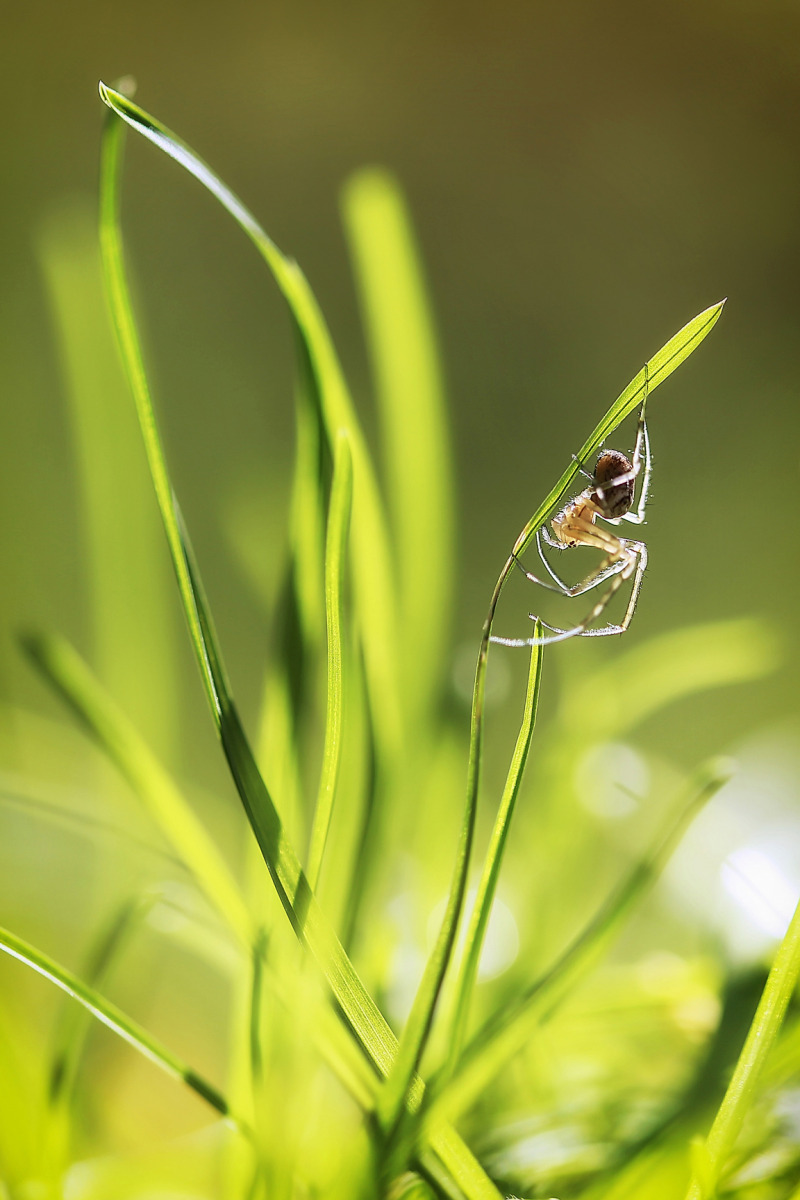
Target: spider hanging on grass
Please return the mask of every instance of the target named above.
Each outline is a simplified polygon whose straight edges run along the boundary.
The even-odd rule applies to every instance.
[[[535,539],[540,558],[549,577],[549,582],[526,570],[515,554],[514,560],[529,581],[569,598],[581,596],[609,580],[610,584],[584,619],[571,628],[562,629],[541,621],[542,626],[551,632],[538,638],[508,638],[492,635],[491,641],[513,647],[541,645],[562,641],[575,636],[605,636],[624,633],[633,617],[647,563],[647,548],[644,542],[620,537],[597,523],[597,517],[615,527],[624,521],[643,525],[650,482],[652,463],[645,413],[648,390],[648,373],[645,365],[644,391],[632,459],[617,450],[601,450],[592,475],[579,463],[580,472],[590,480],[590,486],[572,499],[551,521],[553,534],[544,525],[536,530]],[[545,556],[542,539],[553,549],[563,550],[584,546],[594,547],[606,553],[600,565],[578,584],[570,587],[561,579]],[[596,628],[589,627],[604,611],[621,586],[631,578],[633,582],[625,614],[619,623]],[[633,510],[636,481],[642,473],[642,482],[638,502]],[[531,620],[541,619],[531,613]]]

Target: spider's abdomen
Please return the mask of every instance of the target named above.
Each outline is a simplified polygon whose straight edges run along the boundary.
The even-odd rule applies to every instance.
[[[594,474],[597,490],[591,491],[591,500],[603,517],[617,518],[628,512],[633,502],[635,483],[632,464],[626,456],[619,451],[609,450],[603,452],[598,459]],[[614,482],[622,477],[623,482]]]

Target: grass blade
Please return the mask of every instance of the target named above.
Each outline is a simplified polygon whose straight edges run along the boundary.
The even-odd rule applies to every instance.
[[[190,633],[213,716],[232,776],[282,905],[294,929],[319,964],[345,1020],[380,1076],[389,1073],[397,1050],[397,1042],[320,909],[257,766],[230,692],[206,599],[169,479],[151,400],[125,274],[119,219],[119,182],[122,124],[112,118],[107,125],[101,171],[101,240],[110,302],[124,364],[134,393],[151,470]],[[349,431],[353,461],[353,515],[354,553],[364,568],[354,572],[356,582],[362,573],[371,583],[361,591],[362,615],[381,605],[390,591],[382,561],[386,547],[377,493],[360,431],[356,428],[327,332],[310,290],[296,265],[284,258],[240,202],[191,151],[129,101],[101,85],[101,95],[111,109],[184,165],[217,196],[259,247],[281,286],[303,337],[326,409],[326,420]],[[448,1130],[445,1149],[470,1200],[497,1196],[496,1191],[459,1137]],[[391,708],[380,702],[380,690],[392,677],[385,643],[381,643],[388,607],[364,634],[372,646],[372,686],[378,690],[373,713],[382,717],[385,740],[392,734]],[[412,1099],[419,1104],[424,1084],[416,1079]],[[437,1155],[445,1136],[437,1134],[431,1145]]]
[[[307,355],[319,399],[331,452],[339,429],[348,430],[353,461],[353,579],[363,638],[366,669],[376,726],[383,748],[393,757],[400,743],[400,716],[397,704],[394,586],[383,512],[371,462],[325,322],[309,284],[297,264],[281,252],[241,201],[185,143],[126,97],[101,83],[99,93],[112,112],[176,161],[210,191],[242,228],[262,255],[286,301]],[[132,312],[126,284],[118,224],[121,123],[112,121],[107,128],[101,180],[101,235],[113,307],[124,354],[128,357],[141,418],[156,431],[137,341],[131,340]],[[170,500],[162,481],[156,485],[163,516]],[[180,553],[170,534],[172,554]]]
[[[398,565],[400,664],[404,700],[412,727],[426,727],[432,706],[438,704],[449,637],[454,556],[453,471],[450,455],[442,373],[437,351],[432,312],[408,210],[398,184],[388,172],[374,168],[358,172],[348,181],[343,194],[344,221],[359,293],[376,388],[388,482],[388,497]]]
[[[694,773],[687,789],[688,797],[678,807],[650,848],[615,890],[582,932],[544,975],[495,1012],[467,1045],[459,1068],[431,1106],[431,1119],[452,1118],[470,1105],[527,1040],[533,1027],[542,1020],[600,956],[616,935],[627,916],[657,878],[688,824],[700,809],[728,780],[732,769],[726,760],[714,760]]]
[[[450,1032],[448,1058],[443,1074],[444,1082],[455,1068],[465,1036],[470,1002],[475,983],[482,946],[494,899],[505,847],[531,743],[536,720],[543,662],[543,646],[532,646],[523,717],[496,818],[467,932],[463,958],[455,983],[452,1028]],[[534,637],[541,636],[541,626],[536,622]]]
[[[328,640],[328,672],[325,738],[319,792],[312,828],[307,875],[311,888],[316,890],[332,813],[341,755],[343,694],[342,615],[342,588],[352,495],[352,462],[347,434],[342,430],[336,442],[326,545],[325,578],[326,616]]]
[[[151,1035],[114,1005],[63,967],[24,940],[6,929],[0,928],[0,950],[24,963],[75,999],[95,1017],[164,1071],[190,1088],[217,1111],[230,1120],[249,1137],[246,1125],[230,1112],[227,1102],[220,1092],[162,1045]]]
[[[705,1143],[697,1145],[693,1175],[687,1194],[687,1200],[705,1200],[716,1193],[716,1185],[736,1140],[755,1093],[766,1059],[776,1040],[800,975],[800,904],[798,904],[775,958],[745,1042],[724,1097]]]

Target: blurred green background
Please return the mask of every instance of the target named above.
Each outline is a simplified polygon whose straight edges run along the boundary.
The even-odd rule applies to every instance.
[[[94,204],[101,112],[96,81],[134,74],[139,102],[187,140],[245,200],[280,246],[300,261],[327,316],[369,435],[375,439],[371,381],[338,213],[340,185],[356,167],[378,163],[393,169],[408,194],[435,307],[445,368],[458,483],[457,562],[452,628],[453,696],[466,726],[463,680],[469,677],[491,588],[516,534],[609,404],[652,353],[694,314],[727,295],[726,311],[710,338],[655,396],[649,416],[656,468],[646,530],[651,561],[635,621],[624,640],[578,640],[547,653],[543,710],[640,641],[687,625],[743,616],[763,617],[781,637],[781,669],[759,681],[682,700],[640,726],[631,774],[646,755],[690,766],[712,752],[729,751],[746,763],[735,793],[743,828],[774,802],[787,878],[800,885],[796,735],[800,564],[794,518],[800,447],[796,392],[800,354],[800,10],[779,2],[488,4],[142,3],[134,6],[30,4],[4,6],[0,94],[4,111],[0,302],[0,386],[3,398],[0,546],[0,682],[6,702],[62,722],[61,713],[24,662],[14,641],[21,628],[58,628],[91,657],[94,645],[80,485],[59,344],[40,259],[54,230],[85,230]],[[125,224],[151,372],[171,463],[246,719],[255,719],[267,649],[263,604],[274,601],[283,554],[292,440],[292,340],[284,307],[249,245],[194,181],[133,137],[127,154]],[[4,844],[3,922],[70,959],[66,946],[82,938],[81,893],[54,913],[47,889],[89,869],[51,832],[42,841],[21,819]],[[214,794],[229,798],[175,596],[173,610],[180,689],[171,731],[141,700],[136,716],[233,848],[242,827]],[[60,781],[76,770],[73,742],[46,723],[47,755],[37,720],[10,708],[2,737],[8,766]],[[516,724],[524,656],[495,650],[497,753],[489,746],[488,781],[497,781]],[[604,701],[591,695],[565,719],[590,730]],[[211,1002],[196,1013],[198,1045],[219,1018]],[[727,949],[745,959],[765,945],[745,936]],[[49,1005],[44,984],[26,985],[24,1004]],[[142,675],[157,682],[159,665],[142,656]],[[5,974],[15,996],[24,974],[16,965]],[[583,765],[593,779],[608,767],[600,760]],[[108,379],[127,402],[111,362]]]
[[[460,491],[458,596],[453,628],[474,640],[502,557],[531,510],[600,414],[650,353],[691,315],[727,294],[730,302],[712,340],[653,403],[652,428],[656,467],[648,533],[652,563],[632,639],[681,623],[759,611],[785,629],[789,665],[797,662],[793,629],[798,562],[790,512],[798,464],[794,266],[798,260],[800,13],[784,4],[557,5],[236,5],[143,5],[131,10],[89,4],[9,6],[4,16],[4,160],[0,356],[6,415],[3,472],[3,629],[44,621],[80,636],[85,617],[73,463],[55,341],[35,251],[36,235],[57,206],[76,194],[93,202],[101,115],[95,83],[130,72],[139,80],[138,100],[193,144],[256,212],[276,241],[302,263],[323,306],[369,427],[370,384],[337,212],[337,193],[348,172],[366,163],[388,164],[406,187],[428,268],[445,360]],[[241,688],[251,686],[258,618],[231,551],[230,527],[241,509],[258,505],[265,524],[286,477],[291,349],[286,315],[249,247],[192,181],[145,146],[133,144],[128,159],[126,219],[154,376],[181,496],[202,551]],[[793,666],[758,696],[758,713],[776,715],[793,702]],[[754,704],[729,698],[728,724],[704,707],[709,739],[750,721]],[[11,695],[31,686],[7,640],[3,674]],[[617,649],[584,643],[562,656],[601,657]]]

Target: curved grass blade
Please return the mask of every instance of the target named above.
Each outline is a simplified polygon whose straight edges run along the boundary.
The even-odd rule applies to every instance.
[[[24,940],[6,929],[0,927],[0,950],[24,963],[72,997],[93,1015],[161,1069],[193,1090],[213,1108],[228,1119],[248,1137],[252,1136],[246,1125],[231,1112],[223,1095],[117,1007],[56,962]]]
[[[235,707],[220,656],[211,617],[169,479],[155,419],[125,274],[119,219],[119,172],[121,164],[122,124],[112,119],[107,125],[101,171],[101,238],[111,307],[123,359],[135,398],[148,456],[192,641],[221,743],[238,792],[283,907],[298,937],[306,944],[324,974],[345,1021],[380,1075],[387,1075],[396,1054],[397,1042],[320,909],[259,771]],[[306,345],[328,415],[342,416],[334,426],[349,429],[353,459],[354,551],[373,583],[361,596],[365,612],[385,599],[388,575],[380,564],[386,548],[376,490],[360,432],[353,424],[339,369],[320,313],[299,269],[279,252],[231,192],[190,151],[123,97],[101,85],[101,94],[111,109],[184,164],[221,200],[259,247],[284,291]],[[432,1148],[471,1200],[496,1199],[497,1193],[463,1142],[451,1130],[433,1140]],[[386,679],[384,650],[376,640],[371,685],[379,693]],[[381,708],[385,737],[391,733],[390,709]],[[424,1085],[416,1079],[412,1098],[418,1105]],[[375,640],[379,626],[373,622],[369,638]],[[383,632],[385,612],[378,623]],[[378,699],[372,713],[378,717]]]
[[[464,953],[455,983],[452,1028],[450,1032],[448,1056],[443,1072],[442,1083],[450,1076],[455,1068],[465,1036],[470,1002],[475,983],[482,946],[495,895],[506,842],[534,731],[540,691],[543,660],[543,646],[532,646],[522,721],[502,795],[467,931]],[[538,621],[534,627],[534,637],[541,636],[541,627]]]
[[[375,382],[388,484],[388,498],[398,564],[400,663],[403,698],[411,727],[423,731],[440,696],[451,622],[451,597],[454,574],[454,486],[442,378],[430,302],[407,205],[397,183],[386,170],[374,168],[358,171],[346,184],[341,201]]]
[[[555,510],[562,496],[578,473],[582,462],[590,458],[603,441],[640,402],[647,381],[648,391],[662,382],[686,359],[707,335],[718,320],[725,302],[722,301],[699,314],[662,347],[623,391],[588,438],[578,455],[520,533],[495,585],[483,627],[476,668],[471,712],[465,829],[468,833],[467,854],[461,865],[465,875],[468,864],[470,830],[476,812],[482,750],[486,671],[493,623],[498,603],[506,582],[514,568],[515,556],[523,552],[535,532]]]
[[[430,1120],[453,1119],[470,1105],[527,1040],[533,1028],[550,1014],[565,995],[593,964],[617,935],[624,920],[657,878],[690,822],[701,808],[730,778],[732,768],[728,761],[715,759],[695,772],[687,787],[688,799],[683,800],[644,856],[638,861],[579,935],[545,974],[495,1012],[467,1045],[458,1068],[430,1107]]]
[[[111,111],[185,168],[212,193],[246,233],[264,259],[288,305],[309,360],[331,450],[340,427],[350,435],[353,464],[353,579],[362,630],[366,668],[376,725],[386,752],[393,756],[400,743],[400,716],[397,705],[394,589],[384,515],[370,459],[324,318],[308,283],[297,263],[282,253],[239,199],[184,142],[127,98],[101,82],[100,95]],[[107,125],[101,177],[101,236],[114,315],[147,440],[154,441],[155,424],[137,339],[131,336],[132,310],[126,284],[118,224],[120,158],[122,125],[114,120]],[[155,485],[163,515],[170,505],[165,473]],[[147,448],[153,471],[155,459],[164,462],[160,449]],[[173,534],[168,533],[173,556],[180,553]],[[185,581],[179,572],[182,593]]]
[[[800,974],[800,904],[798,904],[775,958],[749,1031],[726,1092],[707,1138],[696,1147],[693,1175],[687,1194],[687,1200],[703,1200],[715,1194],[717,1182],[736,1141],[748,1109],[754,1098],[763,1067],[780,1031],[790,999],[794,993]]]
[[[352,463],[347,432],[341,430],[336,442],[326,544],[325,575],[326,619],[328,643],[328,671],[325,738],[319,792],[312,827],[307,874],[311,889],[316,890],[331,819],[341,756],[343,697],[342,610],[342,589],[352,496]]]

